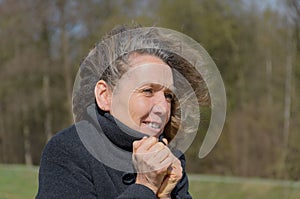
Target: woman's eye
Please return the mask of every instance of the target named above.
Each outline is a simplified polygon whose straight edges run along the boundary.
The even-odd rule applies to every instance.
[[[152,88],[148,88],[146,89],[142,89],[142,91],[145,95],[150,96],[151,96],[155,93],[154,92]]]
[[[172,101],[174,99],[174,95],[171,93],[165,93],[165,97],[168,101]]]

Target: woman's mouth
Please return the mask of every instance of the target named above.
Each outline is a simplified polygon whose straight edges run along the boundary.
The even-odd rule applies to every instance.
[[[161,124],[154,122],[142,122],[145,124],[149,127],[155,129],[160,129],[161,128]]]
[[[161,130],[162,124],[157,122],[144,121],[143,124],[144,124],[150,129],[156,131],[156,132]]]

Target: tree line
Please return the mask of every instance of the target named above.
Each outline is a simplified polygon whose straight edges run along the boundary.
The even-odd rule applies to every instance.
[[[209,112],[204,109],[201,119],[201,127],[195,141],[187,152],[188,172],[208,173],[290,179],[299,179],[300,175],[300,136],[299,132],[300,126],[300,7],[299,0],[288,0],[278,1],[276,8],[264,7],[252,1],[234,0],[167,0],[163,1],[131,0],[88,0],[84,1],[72,0],[2,0],[0,4],[0,119],[0,163],[19,163],[38,165],[42,149],[47,141],[58,131],[72,124],[71,100],[73,84],[80,62],[93,46],[105,33],[117,25],[134,21],[145,26],[158,26],[172,29],[185,33],[200,43],[210,54],[221,72],[226,88],[228,104],[226,122],[221,137],[213,151],[205,158],[201,160],[196,156],[209,121]]]

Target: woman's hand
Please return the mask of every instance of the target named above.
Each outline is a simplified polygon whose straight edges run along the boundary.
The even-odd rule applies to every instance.
[[[168,169],[167,175],[166,176],[160,188],[159,189],[157,194],[158,198],[163,199],[167,199],[171,198],[171,193],[172,191],[175,187],[182,177],[182,169],[180,160],[178,160],[175,156],[172,164]]]
[[[133,162],[137,172],[136,184],[141,184],[149,188],[156,194],[157,194],[164,181],[164,187],[168,187],[168,182],[173,180],[173,177],[171,178],[172,171],[168,171],[168,169],[174,161],[174,156],[171,152],[167,146],[160,142],[159,143],[156,137],[144,138],[141,140],[133,142]],[[167,180],[166,176],[171,176]],[[165,188],[161,191],[167,190]]]

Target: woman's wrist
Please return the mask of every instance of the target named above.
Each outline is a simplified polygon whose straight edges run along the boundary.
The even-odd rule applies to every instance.
[[[143,182],[145,181],[139,181],[138,179],[135,183],[135,184],[139,184],[147,187],[155,193],[153,194],[157,194],[158,188],[151,184],[147,183]]]

